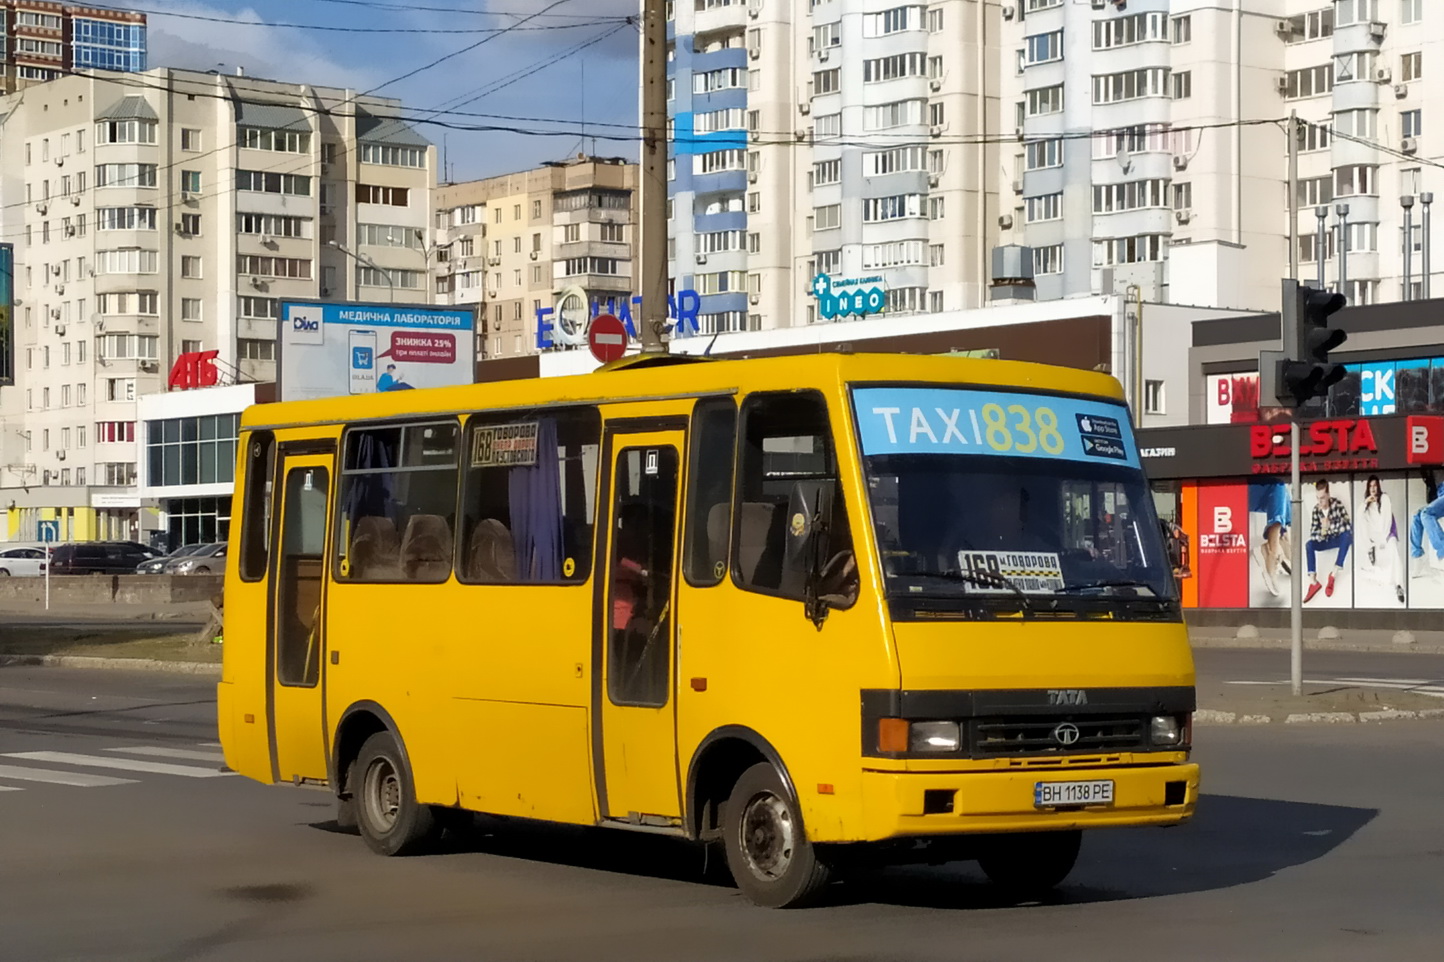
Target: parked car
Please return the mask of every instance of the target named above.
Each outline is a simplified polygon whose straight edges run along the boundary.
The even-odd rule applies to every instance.
[[[161,574],[167,564],[210,547],[207,543],[198,543],[183,546],[168,554],[147,560],[138,565],[134,571],[138,574]]]
[[[63,543],[52,550],[51,574],[133,574],[137,565],[160,554],[154,549],[132,542],[116,541]]]
[[[44,574],[46,565],[45,559],[46,555],[45,549],[27,546],[0,548],[0,576],[38,576]]]
[[[162,570],[168,574],[197,574],[220,573],[224,571],[227,544],[222,542],[199,546],[200,550],[179,558],[167,562]]]

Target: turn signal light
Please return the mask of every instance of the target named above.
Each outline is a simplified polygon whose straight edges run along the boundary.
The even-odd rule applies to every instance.
[[[903,753],[908,751],[909,731],[909,724],[907,720],[898,718],[881,718],[878,724],[878,751]]]

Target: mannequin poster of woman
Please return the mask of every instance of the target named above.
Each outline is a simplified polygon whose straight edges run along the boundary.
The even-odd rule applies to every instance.
[[[1367,608],[1403,608],[1406,602],[1404,550],[1405,520],[1403,513],[1405,502],[1405,488],[1402,479],[1381,480],[1377,475],[1357,476],[1354,482],[1355,556],[1355,606]]]

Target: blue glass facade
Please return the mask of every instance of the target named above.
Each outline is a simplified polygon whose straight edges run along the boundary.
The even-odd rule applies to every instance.
[[[72,18],[72,62],[74,67],[132,72],[147,70],[146,28],[144,24],[124,23],[76,16]]]

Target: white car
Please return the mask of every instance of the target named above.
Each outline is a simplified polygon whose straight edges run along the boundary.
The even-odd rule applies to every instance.
[[[44,574],[46,565],[46,552],[44,548],[30,547],[0,548],[0,576],[39,576]]]

